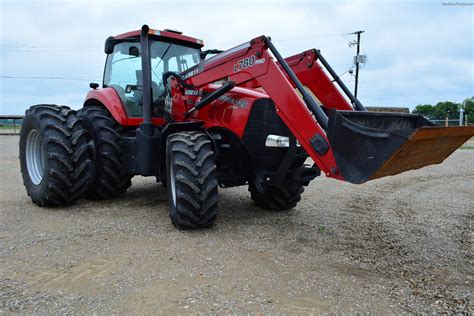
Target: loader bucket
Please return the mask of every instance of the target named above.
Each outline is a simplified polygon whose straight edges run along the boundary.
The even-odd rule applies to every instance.
[[[371,180],[400,173],[409,170],[417,169],[428,165],[440,163],[465,142],[474,135],[474,127],[443,127],[435,125],[420,115],[393,113],[331,110],[329,114],[328,131],[327,135],[337,164],[338,170],[347,181],[358,184]]]

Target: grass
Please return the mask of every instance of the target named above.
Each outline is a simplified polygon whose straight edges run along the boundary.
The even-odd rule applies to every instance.
[[[0,129],[13,129],[13,125],[0,125]],[[18,129],[21,128],[21,125],[16,125],[17,130]]]

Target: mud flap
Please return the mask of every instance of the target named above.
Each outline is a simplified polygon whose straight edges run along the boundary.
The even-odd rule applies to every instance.
[[[441,127],[436,125],[419,115],[399,113],[344,111],[331,110],[329,113],[328,132],[327,136],[333,151],[338,170],[346,181],[357,184],[386,176],[395,175],[408,170],[417,169],[428,165],[440,163],[470,138],[474,135],[474,127]]]

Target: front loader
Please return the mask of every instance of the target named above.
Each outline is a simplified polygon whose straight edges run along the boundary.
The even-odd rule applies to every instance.
[[[247,185],[252,199],[259,207],[275,210],[287,210],[297,206],[305,187],[322,172],[328,177],[357,184],[433,164],[440,163],[474,134],[474,127],[439,127],[419,115],[368,112],[343,83],[318,50],[312,49],[285,59],[280,55],[269,37],[261,36],[226,51],[202,50],[203,42],[173,30],[155,31],[144,24],[143,29],[108,38],[104,46],[107,57],[102,87],[93,83],[82,108],[77,112],[63,106],[49,105],[36,105],[27,110],[20,138],[20,159],[24,183],[32,201],[41,206],[62,205],[73,202],[83,196],[94,199],[115,197],[126,191],[135,175],[152,176],[168,188],[170,220],[179,228],[207,227],[215,222],[218,211],[218,188]],[[308,157],[315,163],[308,165]]]

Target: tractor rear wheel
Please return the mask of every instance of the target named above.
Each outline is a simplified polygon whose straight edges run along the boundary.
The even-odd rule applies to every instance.
[[[131,185],[131,176],[124,173],[122,151],[120,143],[120,135],[121,127],[105,108],[96,106],[89,106],[79,110],[78,114],[83,120],[85,125],[92,137],[95,149],[95,153],[93,161],[95,168],[93,179],[86,192],[86,197],[90,199],[103,199],[117,196],[125,192]]]
[[[89,135],[86,130],[81,119],[77,116],[75,111],[65,106],[49,105],[35,105],[26,111],[20,134],[20,159],[22,178],[28,194],[34,203],[40,206],[59,206],[72,203],[82,196],[91,180],[93,172],[92,158],[93,152],[93,145]]]
[[[270,186],[263,184],[259,190],[255,184],[251,183],[249,186],[249,191],[250,191],[252,200],[254,201],[256,205],[264,209],[272,210],[277,211],[285,211],[294,208],[301,199],[301,195],[304,191],[303,185],[293,182],[283,184],[281,187]]]
[[[177,228],[182,229],[197,228],[210,226],[215,222],[218,212],[218,185],[214,152],[209,137],[204,133],[196,131],[188,131],[171,134],[168,138],[167,143],[166,163],[167,169],[167,184],[169,200],[169,211],[172,222]]]

